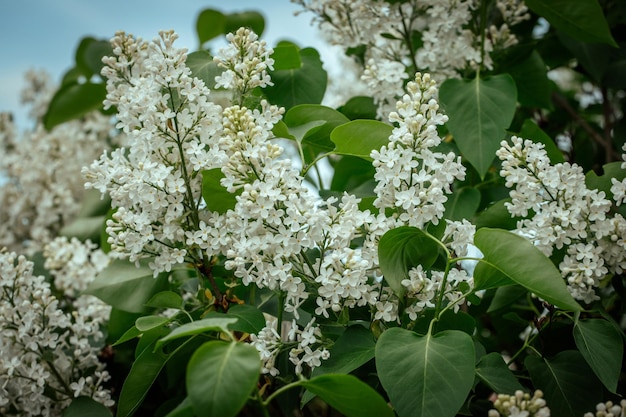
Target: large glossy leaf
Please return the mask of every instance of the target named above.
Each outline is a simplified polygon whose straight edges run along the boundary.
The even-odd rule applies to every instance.
[[[337,127],[331,132],[331,139],[336,145],[334,152],[338,154],[355,156],[372,161],[370,154],[372,150],[380,150],[381,147],[389,143],[389,137],[392,133],[393,127],[387,124],[373,120],[355,120]]]
[[[492,352],[482,357],[476,367],[476,374],[479,379],[497,393],[507,394],[511,394],[518,390],[523,390],[523,388],[506,364],[500,354],[496,352]]]
[[[352,375],[334,374],[325,374],[300,383],[307,389],[319,397],[332,407],[347,417],[393,417],[394,413],[383,398],[372,388],[368,385]]]
[[[553,0],[549,1],[541,0],[526,0],[525,3],[532,11],[545,18],[551,25],[578,40],[588,42],[606,43],[616,47],[618,46],[611,35],[607,22],[603,14],[602,9],[597,0]]]
[[[479,206],[481,198],[480,190],[472,187],[462,187],[464,188],[457,189],[450,195],[444,206],[446,209],[444,217],[450,220],[456,220],[471,219],[475,213]]]
[[[402,286],[401,281],[408,278],[408,274],[409,270],[421,264],[425,270],[434,264],[439,254],[439,246],[438,241],[424,231],[414,227],[403,226],[386,232],[380,240],[378,249],[379,261],[381,270],[387,283],[396,294],[401,298],[407,290]]]
[[[225,24],[226,18],[224,14],[216,10],[210,9],[204,9],[198,16],[196,23],[196,31],[200,45],[214,38],[223,34],[225,29]]]
[[[159,350],[154,351],[149,346],[136,358],[124,383],[118,400],[116,417],[127,417],[132,415],[139,407],[170,356],[165,354]]]
[[[372,97],[360,96],[350,98],[343,106],[342,106],[337,109],[351,120],[364,119],[376,119],[377,111],[377,107]]]
[[[349,121],[344,115],[329,107],[315,104],[303,104],[292,107],[285,115],[284,120],[292,137],[302,145],[305,159],[308,164],[321,152],[330,152],[335,148],[335,144],[330,140],[331,133],[336,127]]]
[[[222,214],[229,210],[234,208],[236,204],[236,197],[238,193],[229,193],[226,188],[222,186],[220,181],[225,177],[220,168],[214,168],[214,169],[202,171],[202,195],[208,210],[217,212]]]
[[[276,70],[269,73],[275,85],[264,88],[263,92],[272,103],[289,109],[299,104],[320,104],[324,95],[327,82],[327,73],[323,68],[319,54],[314,48],[304,48],[299,51],[302,66],[297,69]]]
[[[54,95],[49,105],[48,110],[43,119],[45,128],[49,130],[60,124],[80,117],[90,112],[102,108],[102,103],[106,96],[106,89],[104,83],[92,83],[88,82],[82,84],[76,83],[72,83],[62,86]]]
[[[551,96],[552,84],[547,75],[547,67],[540,55],[537,51],[533,51],[527,58],[520,62],[516,63],[507,69],[507,73],[512,76],[516,84],[518,94],[517,98],[520,104],[525,107],[552,109],[552,103]]]
[[[110,42],[106,40],[100,40],[90,37],[84,37],[81,41],[76,51],[75,58],[77,68],[79,68],[83,75],[88,79],[94,74],[99,75],[103,65],[102,58],[105,56],[113,56],[113,51]]]
[[[535,142],[544,144],[544,148],[552,164],[555,164],[565,162],[565,159],[561,150],[557,146],[555,142],[536,124],[536,122],[530,119],[526,119],[523,124],[518,136],[525,139],[529,139]]]
[[[274,66],[273,64],[275,70],[283,70],[296,69],[301,68],[302,64],[300,57],[299,50],[297,46],[292,44],[283,44],[275,47],[271,57],[274,61]]]
[[[577,347],[588,364],[596,375],[608,390],[614,393],[616,392],[621,369],[624,347],[621,334],[610,323],[605,320],[599,319],[591,319],[587,320],[576,320],[573,331],[575,342]]]
[[[113,260],[106,268],[97,275],[94,281],[90,284],[84,293],[94,295],[115,308],[129,312],[138,313],[145,311],[145,303],[155,294],[166,289],[167,285],[167,278],[166,274],[161,274],[155,278],[151,269],[147,266],[147,262],[143,261],[138,269],[132,262],[124,260]]]
[[[573,55],[577,62],[589,75],[597,84],[601,84],[602,80],[612,61],[612,52],[614,48],[605,44],[591,44],[575,40],[559,31],[558,38],[560,41]]]
[[[580,311],[581,307],[572,297],[568,291],[559,271],[548,258],[525,238],[506,230],[483,228],[476,232],[474,242],[484,255],[484,259],[477,266],[474,275],[476,288],[490,288],[490,283],[484,278],[493,276],[488,272],[496,270],[514,282],[521,285],[545,300],[561,308],[573,311]]]
[[[376,366],[379,378],[390,399],[392,405],[400,417],[454,417],[465,401],[474,381],[474,345],[471,337],[462,331],[449,330],[433,335],[429,334],[422,336],[402,328],[393,328],[383,332],[376,345]]]
[[[626,176],[626,170],[621,168],[621,162],[612,162],[603,166],[603,174],[599,176],[592,170],[587,173],[585,179],[586,186],[590,189],[597,189],[606,193],[606,199],[613,199],[613,194],[610,190],[612,185],[612,178],[614,178],[618,181],[622,181]]]
[[[228,343],[217,341],[212,341],[204,344],[194,352],[187,366],[186,384],[188,395],[196,415],[200,417],[234,417],[246,403],[259,377],[261,366],[260,358],[256,349],[248,344],[234,342]]]
[[[112,413],[102,404],[89,397],[81,396],[73,399],[71,403],[63,412],[62,417],[112,417]]]
[[[186,64],[192,72],[193,76],[203,81],[208,88],[215,88],[215,77],[221,74],[223,70],[213,61],[213,57],[206,51],[202,50],[188,54],[186,60]]]
[[[65,225],[59,232],[60,236],[75,237],[82,241],[89,239],[94,242],[99,240],[101,229],[105,226],[106,216],[97,216],[91,217],[78,218]]]
[[[237,12],[226,15],[224,29],[224,34],[237,31],[241,27],[249,28],[253,31],[260,37],[262,36],[265,26],[265,21],[263,15],[256,11],[244,11],[242,12]]]
[[[524,363],[530,373],[531,379],[535,387],[542,390],[547,403],[551,411],[551,415],[562,417],[579,417],[591,410],[595,410],[595,405],[602,400],[602,385],[595,376],[579,352],[570,350],[561,352],[551,359],[544,359],[533,356],[527,357]]]
[[[238,319],[231,317],[212,317],[198,320],[184,324],[178,327],[157,342],[156,347],[159,348],[166,343],[179,338],[191,336],[198,334],[214,331],[221,332],[228,332],[228,325],[235,323]]]
[[[505,205],[506,202],[510,202],[510,199],[504,199],[494,203],[479,214],[475,220],[476,228],[479,229],[484,227],[499,228],[509,230],[515,229],[517,224],[517,218],[512,218]]]
[[[440,87],[440,101],[449,117],[447,125],[464,157],[475,167],[482,178],[491,165],[495,157],[495,153],[505,135],[505,129],[509,127],[515,113],[517,93],[515,83],[508,73],[485,78],[477,77],[471,80],[448,79]]]
[[[330,350],[330,358],[324,361],[321,366],[314,369],[312,375],[317,376],[322,374],[333,373],[339,374],[350,373],[375,357],[375,342],[371,331],[360,325],[353,325],[347,329],[337,340]]]
[[[212,318],[231,318],[236,320],[227,326],[230,330],[256,334],[266,326],[266,322],[262,312],[257,308],[251,305],[235,305],[229,308],[228,313],[212,312],[205,315],[205,319]]]

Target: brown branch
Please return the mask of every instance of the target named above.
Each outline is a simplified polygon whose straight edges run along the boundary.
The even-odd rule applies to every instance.
[[[593,128],[587,121],[582,118],[563,96],[553,91],[552,96],[552,101],[558,106],[564,109],[581,128],[599,145],[605,150],[605,163],[616,161],[619,157],[613,148],[610,138],[610,132],[607,132],[609,136],[605,138],[596,131]]]

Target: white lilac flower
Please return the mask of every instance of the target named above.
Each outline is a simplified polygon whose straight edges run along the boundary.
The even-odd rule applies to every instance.
[[[609,273],[620,273],[626,265],[626,248],[623,236],[626,226],[624,218],[618,214],[610,216],[611,202],[605,198],[605,192],[587,189],[582,168],[568,163],[562,163],[552,166],[543,145],[513,136],[510,144],[504,140],[496,155],[503,161],[500,174],[506,181],[506,186],[510,188],[511,202],[505,204],[511,215],[525,217],[517,224],[517,233],[527,237],[547,256],[551,256],[555,249],[565,249],[565,255],[559,267],[570,292],[575,299],[588,303],[598,299],[596,292],[601,280]]]
[[[101,385],[110,378],[103,365],[98,359],[98,354],[104,343],[105,337],[101,329],[108,316],[110,308],[82,297],[70,306],[55,297],[50,286],[43,277],[33,275],[33,263],[14,253],[0,252],[0,332],[0,350],[3,354],[0,358],[0,414],[26,416],[59,415],[76,395],[87,395],[109,407],[113,405],[109,391]],[[53,397],[48,392],[55,392]]]
[[[585,413],[583,417],[622,417],[626,416],[626,400],[622,399],[619,404],[613,403],[612,401],[608,401],[604,403],[600,403],[596,405],[596,409],[595,413],[589,412]]]
[[[530,394],[520,391],[516,391],[514,395],[499,394],[493,404],[495,408],[488,411],[488,417],[550,417],[550,411],[546,404],[546,402],[543,398],[543,392],[537,389],[531,398]]]
[[[528,10],[521,0],[497,0],[488,15],[495,17],[485,25],[485,35],[468,29],[481,9],[479,0],[414,0],[406,2],[392,2],[372,0],[291,0],[304,10],[314,13],[313,21],[319,28],[322,35],[333,45],[339,45],[347,52],[353,53],[363,48],[361,79],[369,88],[367,94],[373,97],[378,106],[378,118],[384,118],[393,108],[393,104],[402,93],[402,82],[406,77],[405,73],[411,74],[417,71],[427,71],[440,80],[455,76],[467,68],[492,67],[491,53],[515,44],[517,40],[510,28],[529,18]],[[415,43],[414,31],[420,34],[419,48]],[[481,54],[481,38],[484,50]]]
[[[249,29],[241,27],[236,32],[227,34],[226,38],[229,43],[227,47],[220,49],[214,58],[214,62],[226,71],[215,78],[217,88],[221,87],[233,90],[239,99],[237,103],[242,105],[241,98],[246,96],[251,90],[257,87],[264,87],[273,85],[267,70],[273,70],[274,60],[270,57],[274,50],[268,47],[265,41],[258,39],[258,35]]]
[[[91,162],[114,142],[121,140],[119,136],[111,133],[112,125],[109,118],[97,112],[88,113],[80,119],[69,121],[46,131],[41,121],[55,88],[45,73],[28,72],[27,77],[30,83],[23,92],[23,99],[31,105],[31,116],[36,126],[18,134],[9,114],[5,113],[0,116],[0,176],[5,179],[0,186],[0,235],[0,246],[24,253],[31,254],[42,249],[44,245],[52,240],[59,232],[78,212],[85,192],[82,178],[76,174],[86,164]]]
[[[439,112],[437,98],[438,90],[435,82],[426,74],[417,73],[414,81],[407,83],[407,92],[396,105],[396,112],[389,114],[389,120],[399,123],[390,136],[390,144],[372,152],[373,165],[376,169],[375,178],[377,182],[375,189],[377,196],[374,205],[382,210],[395,209],[398,213],[398,219],[404,224],[420,228],[429,222],[438,223],[444,212],[444,204],[447,200],[446,194],[451,193],[451,185],[455,179],[462,180],[465,176],[465,170],[459,158],[453,153],[445,154],[431,150],[442,141],[437,132],[437,126],[447,122],[447,117]]]
[[[191,71],[185,64],[187,50],[175,48],[173,44],[178,36],[172,32],[161,32],[160,37],[151,43],[120,32],[111,40],[115,56],[105,58],[102,73],[107,79],[107,98],[104,105],[117,107],[117,127],[128,133],[130,138],[128,148],[119,148],[109,154],[105,153],[88,168],[83,169],[87,187],[109,194],[116,212],[106,224],[112,251],[115,255],[135,261],[148,256],[155,256],[151,264],[155,274],[166,271],[194,254],[178,246],[186,241],[186,232],[199,228],[199,220],[194,215],[201,203],[201,171],[221,166],[224,156],[217,145],[221,130],[221,108],[208,100],[209,91],[201,80],[192,76]]]
[[[614,197],[614,199],[617,205],[621,205],[622,203],[626,202],[626,178],[619,181],[615,178],[611,178],[612,185],[610,190]],[[622,147],[623,152],[622,155],[622,160],[624,161],[621,165],[621,169],[626,169],[626,143]]]

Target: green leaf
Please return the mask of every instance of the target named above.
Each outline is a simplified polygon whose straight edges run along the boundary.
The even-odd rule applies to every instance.
[[[615,49],[610,46],[605,44],[591,44],[575,40],[563,33],[557,33],[559,41],[570,51],[577,61],[597,84],[601,83],[612,59],[611,53]]]
[[[186,398],[174,409],[168,413],[165,417],[194,417],[193,408],[191,402],[188,397],[184,397]]]
[[[519,285],[510,285],[508,286],[504,286],[497,288],[494,296],[491,301],[490,305],[487,311],[489,313],[497,311],[503,308],[509,307],[510,308],[513,304],[526,295],[528,291],[523,287]]]
[[[354,325],[347,328],[345,332],[340,336],[330,350],[330,358],[324,361],[321,366],[314,369],[312,375],[317,376],[323,374],[345,374],[350,373],[374,358],[375,352],[375,342],[371,331],[360,325]]]
[[[529,371],[531,379],[535,387],[542,390],[546,401],[551,411],[551,415],[562,417],[578,417],[591,410],[595,410],[595,405],[602,401],[603,390],[601,385],[579,352],[570,350],[561,352],[551,359],[544,359],[533,356],[526,357],[524,364]]]
[[[236,202],[236,198],[237,194],[233,194],[227,191],[226,188],[221,185],[220,181],[225,177],[220,168],[214,168],[214,169],[202,171],[202,195],[208,210],[223,214],[230,210],[234,209]]]
[[[43,118],[45,128],[49,130],[60,124],[80,117],[92,111],[100,109],[103,101],[106,97],[106,89],[104,83],[92,83],[89,82],[81,84],[75,83],[62,86],[54,95]]]
[[[479,379],[497,393],[507,394],[511,394],[518,390],[523,390],[522,386],[503,360],[502,356],[496,352],[492,352],[482,357],[479,362],[476,368],[476,374]]]
[[[211,417],[215,416],[226,417],[235,417],[245,404],[259,377],[261,366],[260,358],[256,349],[248,344],[234,342],[228,343],[217,341],[212,341],[204,344],[194,352],[187,366],[186,384],[188,395],[197,416],[202,417]]]
[[[364,119],[376,119],[377,111],[377,107],[372,97],[362,96],[357,96],[350,99],[342,106],[337,109],[351,120]]]
[[[540,55],[535,49],[525,60],[516,63],[507,69],[507,71],[515,81],[517,89],[517,99],[522,106],[533,108],[553,109],[551,97],[552,84],[547,75],[547,67]]]
[[[526,119],[523,124],[521,129],[517,136],[525,139],[529,139],[534,142],[543,144],[551,163],[554,164],[565,162],[563,154],[552,139],[538,126],[536,122],[531,119]]]
[[[276,46],[273,53],[271,57],[274,59],[274,70],[283,70],[298,69],[302,67],[302,62],[300,58],[299,49],[298,47],[292,44],[284,45]]]
[[[319,104],[323,99],[327,83],[327,73],[323,68],[319,54],[314,48],[304,48],[299,51],[300,58],[302,65],[299,69],[276,70],[269,72],[274,85],[262,89],[270,102],[279,106],[285,107],[287,110],[299,104]]]
[[[434,335],[429,334],[422,336],[402,328],[391,328],[383,333],[378,340],[376,347],[376,367],[381,384],[386,391],[394,408],[400,417],[418,416],[423,417],[453,417],[462,406],[473,384],[475,371],[474,366],[474,345],[471,337],[462,331],[448,330]]]
[[[474,242],[484,255],[484,259],[480,261],[476,268],[474,276],[476,289],[488,288],[489,284],[481,274],[486,272],[485,268],[491,267],[550,303],[567,310],[580,311],[581,307],[572,297],[567,289],[560,272],[546,256],[529,241],[523,237],[506,230],[483,228],[476,232]]]
[[[624,349],[621,334],[610,323],[605,320],[599,319],[589,319],[587,320],[576,320],[574,325],[573,332],[576,345],[589,366],[604,385],[611,392],[616,393],[621,368]]]
[[[265,26],[265,19],[261,13],[254,11],[246,11],[242,12],[232,13],[225,16],[224,34],[235,32],[241,27],[245,27],[250,29],[256,33],[260,37],[262,36]]]
[[[94,217],[102,215],[106,215],[111,208],[111,200],[107,195],[103,196],[99,190],[91,189],[84,192],[81,207],[76,217],[81,218]]]
[[[149,347],[144,349],[133,363],[129,373],[124,382],[117,405],[117,412],[116,417],[126,417],[130,416],[138,409],[149,390],[169,358],[170,357],[159,350],[155,351]]]
[[[517,93],[515,83],[508,74],[501,74],[495,76],[470,80],[448,79],[440,87],[440,101],[449,118],[447,125],[464,157],[475,167],[482,179],[494,160],[495,153],[505,135],[505,130],[511,124],[516,108],[516,101]]]
[[[203,81],[207,87],[211,89],[215,87],[215,77],[221,74],[224,71],[213,61],[213,57],[206,51],[202,50],[200,51],[193,52],[187,55],[186,62],[187,67],[191,70],[193,76]]]
[[[425,270],[434,264],[439,254],[439,242],[427,233],[417,228],[413,227],[405,226],[390,230],[384,234],[380,240],[378,249],[379,261],[381,270],[387,283],[400,298],[405,294],[406,289],[402,286],[401,281],[408,278],[408,274],[409,270],[421,264]]]
[[[393,417],[394,413],[381,396],[372,388],[368,385],[352,375],[332,374],[327,374],[307,380],[300,384],[319,397],[332,407],[347,417]]]
[[[156,347],[158,349],[166,343],[179,338],[186,337],[208,332],[228,332],[228,325],[234,323],[238,320],[231,317],[211,317],[204,319],[198,320],[182,325],[171,332],[166,336],[162,338],[157,342]]]
[[[90,37],[85,37],[80,42],[75,55],[76,66],[87,79],[91,78],[91,76],[95,74],[100,75],[101,70],[104,65],[101,59],[105,56],[113,56],[113,51],[110,42],[106,40],[100,40]]]
[[[89,239],[93,242],[97,242],[100,236],[101,230],[106,220],[106,216],[102,216],[77,218],[64,226],[59,232],[60,236],[75,237],[82,241]]]
[[[102,404],[89,397],[81,396],[73,399],[71,403],[63,412],[62,417],[112,417],[112,413]]]
[[[372,197],[375,196],[373,189],[375,185],[374,179],[375,169],[370,161],[365,160],[361,158],[345,155],[332,165],[334,170],[330,189],[339,193],[348,192],[358,197],[362,197],[354,190],[365,191],[365,187],[370,186],[371,190],[367,195]]]
[[[121,337],[112,344],[112,346],[116,346],[126,342],[127,341],[134,339],[142,335],[142,332],[139,330],[134,326],[133,326],[127,330]]]
[[[203,316],[207,319],[210,318],[228,318],[235,319],[235,321],[227,325],[230,330],[256,334],[266,326],[266,322],[262,312],[257,308],[251,305],[235,305],[229,308],[228,313],[210,312]]]
[[[202,45],[206,42],[225,33],[225,28],[226,18],[224,14],[216,10],[206,9],[201,12],[198,17],[196,23],[196,32],[198,36],[199,44]]]
[[[480,204],[481,196],[480,191],[472,187],[462,187],[464,188],[457,189],[450,195],[444,206],[446,210],[444,217],[450,220],[456,220],[471,219],[474,215]]]
[[[344,155],[356,156],[371,161],[370,153],[374,150],[380,150],[382,146],[389,144],[389,137],[392,133],[393,127],[387,124],[373,120],[356,120],[344,124],[335,128],[332,132],[330,138],[336,145],[334,153]]]
[[[139,268],[126,260],[113,260],[106,268],[97,275],[94,281],[90,283],[85,293],[93,295],[115,308],[129,312],[138,313],[145,311],[145,303],[155,294],[166,289],[167,285],[167,274],[161,274],[154,278],[152,270],[147,265],[147,261],[142,261]]]
[[[329,152],[333,150],[335,146],[330,139],[331,132],[338,126],[350,121],[341,113],[329,107],[313,104],[303,104],[291,108],[285,115],[283,120],[299,142],[310,149],[307,156],[311,159],[321,152]],[[305,126],[312,126],[313,128],[307,130]],[[304,129],[298,129],[301,125]]]
[[[621,162],[612,162],[603,166],[603,174],[599,176],[592,170],[587,173],[585,179],[585,183],[590,190],[596,189],[605,193],[607,199],[611,200],[615,197],[610,190],[612,185],[612,177],[618,181],[622,181],[626,176],[626,169],[621,169]]]
[[[144,304],[148,307],[159,308],[166,308],[181,309],[184,303],[182,298],[179,294],[172,291],[164,291],[156,294],[149,300]]]
[[[549,1],[539,0],[526,0],[525,3],[532,11],[546,19],[554,27],[564,32],[568,35],[580,41],[604,43],[617,47],[618,46],[611,34],[606,20],[603,14],[602,9],[597,0],[553,0]]]
[[[496,202],[481,212],[480,212],[475,221],[476,229],[484,228],[485,227],[506,229],[511,230],[516,228],[518,218],[512,218],[510,213],[506,208],[505,203],[512,201],[509,199],[504,199]]]
[[[144,316],[137,319],[135,323],[135,327],[141,332],[145,332],[162,326],[172,320],[168,318],[163,316],[148,315],[150,316]]]

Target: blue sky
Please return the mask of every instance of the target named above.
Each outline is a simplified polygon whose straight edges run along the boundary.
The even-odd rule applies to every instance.
[[[317,29],[310,24],[311,14],[306,13],[293,16],[298,7],[287,0],[231,0],[227,1],[211,0],[99,0],[0,0],[0,85],[0,111],[10,111],[14,113],[20,126],[25,122],[24,112],[19,103],[19,92],[23,85],[23,75],[29,68],[46,69],[57,83],[65,71],[71,67],[74,61],[74,53],[80,39],[86,35],[108,40],[118,29],[151,40],[163,29],[174,29],[180,36],[178,45],[193,50],[198,47],[195,33],[195,23],[199,12],[209,7],[227,13],[246,10],[260,10],[266,18],[266,29],[263,37],[271,46],[279,39],[297,40],[301,46],[312,46],[318,49],[325,61],[332,62],[332,52],[317,35]]]

